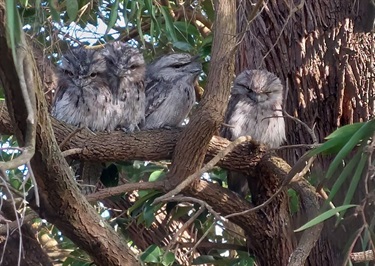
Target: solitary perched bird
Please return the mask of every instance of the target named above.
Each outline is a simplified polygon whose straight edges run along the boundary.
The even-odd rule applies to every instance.
[[[227,109],[225,119],[227,126],[223,126],[220,133],[224,137],[230,140],[234,140],[241,136],[251,136],[253,140],[257,141],[266,145],[270,148],[276,148],[280,146],[285,139],[285,124],[282,115],[281,108],[283,97],[283,86],[280,80],[274,74],[264,70],[245,70],[235,79]],[[228,188],[238,193],[244,197],[248,190],[248,185],[246,176],[239,173],[228,172]]]
[[[119,105],[121,112],[119,115],[118,127],[127,132],[132,132],[139,129],[144,122],[145,108],[145,94],[144,90],[145,64],[143,56],[137,48],[132,47],[125,43],[117,42],[106,45],[102,52],[102,53],[106,60],[107,66],[108,81],[113,95],[113,104]]]
[[[57,88],[52,107],[52,115],[59,120],[63,121],[78,127],[87,127],[93,131],[111,131],[115,129],[118,124],[118,119],[115,119],[122,111],[119,105],[114,105],[112,92],[107,80],[107,73],[106,61],[99,51],[85,49],[81,47],[75,48],[69,51],[63,56],[61,64]],[[84,184],[95,185],[99,178],[103,167],[99,164],[86,162],[82,168],[81,178]],[[89,188],[82,192],[90,192],[93,190]]]
[[[146,103],[145,124],[144,129],[153,129],[165,127],[173,127],[180,126],[184,120],[188,115],[196,100],[194,88],[194,83],[198,77],[202,70],[202,66],[197,57],[193,57],[188,54],[178,54],[177,53],[163,56],[148,66],[146,72]]]

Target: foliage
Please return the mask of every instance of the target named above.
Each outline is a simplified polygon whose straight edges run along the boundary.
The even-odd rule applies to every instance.
[[[51,61],[57,63],[62,53],[70,46],[84,45],[97,46],[115,40],[126,41],[140,48],[148,61],[163,54],[173,51],[199,54],[204,62],[204,69],[207,74],[212,42],[211,26],[213,22],[214,12],[211,1],[195,1],[179,4],[174,1],[129,0],[67,0],[61,1],[21,0],[17,1],[7,0],[7,22],[11,47],[15,50],[21,28],[16,12],[20,13],[24,31],[40,44]],[[374,143],[375,119],[365,123],[360,123],[344,126],[328,136],[324,144],[310,152],[311,157],[319,154],[335,156],[326,174],[326,179],[334,179],[333,185],[329,189],[329,196],[321,214],[296,231],[301,231],[337,215],[337,223],[343,220],[347,209],[361,206],[365,208],[366,203],[352,202],[360,181],[369,181],[369,169],[374,166],[373,151]],[[140,260],[147,265],[178,265],[178,259],[173,252],[173,247],[169,250],[157,244],[153,244],[142,250],[129,237],[128,230],[132,222],[146,230],[162,225],[170,228],[173,233],[183,224],[199,211],[199,204],[179,204],[175,203],[152,205],[153,200],[161,195],[159,191],[148,190],[111,198],[112,202],[119,205],[123,201],[129,201],[132,205],[123,209],[118,213],[105,202],[99,202],[96,206],[100,214],[108,220],[113,227],[127,239],[130,245],[141,253]],[[101,180],[106,187],[119,185],[124,179],[128,182],[155,181],[163,179],[168,169],[169,162],[150,162],[135,161],[131,162],[115,162],[109,165]],[[207,232],[206,242],[219,244],[232,243],[244,245],[244,237],[226,230],[225,226],[216,222],[208,212],[203,212],[190,227],[191,233],[189,241],[196,241]],[[193,265],[208,263],[215,265],[254,265],[254,259],[249,254],[238,249],[235,256],[228,254],[230,250],[213,247],[211,253],[198,256],[193,261]],[[45,224],[46,230],[51,237],[55,238],[61,249],[73,250],[64,260],[63,265],[90,265],[86,254],[65,237],[51,224]],[[10,185],[14,188],[22,191],[24,185],[27,191],[31,185],[30,180],[23,184],[27,173],[27,167],[8,171]],[[364,250],[375,243],[373,232],[375,220],[364,221],[365,226],[353,236],[353,243],[360,234]],[[2,161],[8,161],[18,154],[2,148],[18,146],[13,137],[2,136],[0,153]],[[327,210],[329,202],[334,201],[345,181],[351,177],[350,184],[343,202],[336,202],[339,207]],[[203,177],[225,186],[226,174],[224,170],[216,168]],[[298,212],[298,197],[294,191],[290,191],[291,212]],[[202,75],[200,83],[204,85],[206,75]],[[0,89],[0,99],[4,94]],[[174,225],[176,221],[181,224]]]

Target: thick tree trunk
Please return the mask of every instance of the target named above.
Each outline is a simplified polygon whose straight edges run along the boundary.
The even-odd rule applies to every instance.
[[[257,17],[250,24],[248,20],[254,8],[250,1],[238,1],[237,26],[237,32],[241,39],[236,59],[236,74],[246,69],[266,69],[276,74],[288,87],[288,93],[284,108],[289,114],[300,119],[311,128],[313,128],[319,142],[323,142],[325,137],[339,127],[353,122],[366,121],[374,117],[374,106],[375,92],[373,47],[375,38],[373,34],[369,34],[363,31],[372,30],[374,21],[374,7],[369,0],[362,1],[338,0],[329,1],[323,0],[316,1],[310,0],[300,1],[301,5],[292,1],[283,1],[271,0],[264,3]],[[338,248],[324,238],[325,233],[312,252],[309,259],[309,265],[340,265]],[[286,118],[287,132],[287,144],[312,144],[312,138],[302,125]],[[307,149],[286,149],[279,153],[293,166]],[[264,195],[270,191],[268,181],[257,179],[252,185],[253,191]],[[274,253],[270,252],[260,252],[258,256],[265,256],[264,261],[271,260]],[[321,159],[319,162],[322,169],[330,163]],[[259,238],[259,242],[265,241]]]
[[[285,108],[288,113],[300,119],[313,129],[313,125],[319,141],[323,141],[326,136],[340,126],[350,123],[361,121],[366,121],[374,116],[375,85],[374,80],[374,61],[371,51],[375,38],[373,34],[352,32],[355,25],[365,23],[361,19],[364,14],[367,1],[352,1],[348,0],[320,1],[307,0],[301,8],[288,1],[280,1],[272,0],[267,2],[266,6],[250,25],[239,47],[236,63],[236,72],[238,73],[247,68],[257,68],[266,69],[276,74],[289,88]],[[310,144],[313,140],[303,127],[286,118],[287,130],[287,144]],[[252,10],[251,1],[241,1],[238,11],[238,33],[245,31],[248,24],[247,18]],[[292,166],[298,160],[305,150],[289,150],[282,155]]]
[[[2,55],[0,62],[0,82],[5,91],[7,106],[11,116],[12,126],[20,146],[25,146],[20,157],[30,154],[30,158],[23,159],[30,162],[37,183],[40,200],[40,207],[36,209],[41,217],[56,225],[62,232],[90,255],[98,265],[139,265],[138,261],[123,239],[103,220],[78,191],[71,172],[58,146],[54,136],[41,83],[29,46],[26,42],[22,32],[15,53],[17,57],[15,62],[8,44],[5,21],[5,1],[0,1],[0,48]]]

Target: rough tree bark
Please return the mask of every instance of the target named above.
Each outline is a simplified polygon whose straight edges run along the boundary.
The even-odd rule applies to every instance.
[[[36,130],[35,153],[30,162],[37,182],[40,195],[40,208],[38,209],[40,216],[54,224],[67,236],[90,255],[98,265],[138,265],[137,261],[124,240],[119,237],[110,226],[105,223],[88,202],[84,198],[75,185],[73,176],[55,140],[41,83],[31,51],[21,31],[21,41],[17,45],[17,64],[13,61],[12,54],[7,41],[5,18],[6,11],[4,1],[0,1],[0,49],[2,53],[2,60],[0,60],[0,80],[5,92],[8,110],[12,110],[11,115],[12,125],[19,144],[23,146],[30,131]],[[32,110],[28,109],[27,103],[29,100]],[[20,83],[21,75],[24,82]]]
[[[316,121],[320,141],[326,132],[346,122],[371,114],[373,106],[361,105],[356,113],[355,105],[374,96],[374,85],[361,76],[370,68],[357,60],[365,55],[359,48],[369,46],[368,37],[350,32],[353,21],[351,12],[355,12],[354,3],[337,1],[308,1],[299,9],[285,1],[267,1],[267,8],[249,25],[246,19],[252,8],[250,1],[242,1],[238,13],[238,32],[248,31],[240,45],[237,63],[237,73],[244,68],[266,68],[288,82],[291,87],[286,107],[289,112],[311,125]],[[84,152],[76,155],[81,159],[95,158],[99,161],[106,161],[134,159],[156,160],[172,158],[173,164],[168,176],[169,180],[160,190],[167,191],[200,168],[205,158],[209,158],[230,142],[212,136],[222,121],[228,98],[233,67],[232,49],[235,44],[234,1],[229,2],[221,0],[214,3],[219,19],[214,23],[216,27],[212,58],[212,69],[205,94],[196,113],[184,130],[142,132],[131,134],[112,133],[110,139],[107,134],[90,135],[86,132],[78,133],[65,145],[65,149],[81,147]],[[108,228],[99,228],[102,222],[79,193],[55,142],[42,93],[37,89],[37,111],[38,121],[36,145],[37,152],[32,161],[41,194],[41,213],[58,226],[60,230],[92,255],[96,263],[110,265],[135,265],[127,248],[119,243],[119,238]],[[261,265],[285,265],[294,245],[293,237],[289,227],[289,218],[286,193],[281,193],[277,199],[263,210],[230,219],[244,228],[250,241],[250,248],[255,252]],[[249,167],[259,164],[255,170],[261,173],[252,187],[260,192],[255,203],[264,202],[278,187],[281,179],[289,170],[289,166],[273,162],[274,168],[268,166],[272,159],[266,159],[263,148],[252,144],[247,144],[240,147],[220,162],[223,167],[248,172],[242,156],[255,163]],[[203,181],[198,181],[185,190],[185,194],[204,200],[223,215],[246,210],[253,206],[226,189]],[[0,131],[14,133],[21,139],[24,129],[25,109],[10,108],[13,120],[10,124],[0,123]],[[13,64],[4,34],[0,35],[1,52],[8,51],[6,60],[1,59],[0,70],[9,69]],[[8,93],[11,84],[17,86],[16,71],[11,71],[6,74],[0,71],[0,77]],[[61,142],[74,129],[53,121],[57,140]],[[311,141],[301,129],[296,132],[289,130],[288,140],[291,144]],[[334,265],[329,254],[316,261],[316,265]],[[356,93],[344,89],[346,84],[350,89],[363,84],[367,93],[361,90]],[[298,151],[285,157],[293,164],[302,152]],[[7,101],[11,108],[13,95],[7,94]],[[332,110],[322,107],[328,103],[334,103]],[[329,253],[330,249],[323,245],[318,247]],[[123,256],[123,262],[116,260],[116,256]],[[98,242],[97,246],[91,246],[93,239]],[[336,45],[339,39],[345,46]],[[264,43],[259,48],[259,39]],[[11,83],[7,78],[15,78]],[[292,128],[289,120],[287,128]],[[77,227],[84,231],[74,231]],[[299,29],[297,23],[303,23]],[[356,60],[349,59],[358,56]],[[101,236],[97,239],[95,233]],[[132,260],[127,264],[126,259]]]
[[[258,16],[249,24],[248,18],[254,7],[250,1],[238,1],[237,30],[239,34],[247,31],[239,47],[236,59],[236,72],[238,73],[246,69],[266,69],[276,74],[289,88],[285,108],[288,113],[300,119],[315,131],[319,142],[323,142],[324,138],[340,126],[359,121],[366,121],[374,117],[375,84],[374,79],[374,59],[373,55],[374,35],[363,31],[373,30],[374,20],[374,10],[373,1],[309,0],[299,2],[270,0],[265,2]],[[321,239],[309,258],[309,265],[341,265],[343,257],[339,255],[341,250],[332,246],[328,239]],[[287,144],[312,144],[312,139],[303,126],[286,118],[287,130]],[[279,153],[293,166],[306,150],[306,148],[285,150]],[[256,179],[253,185],[253,191],[260,191],[263,197],[272,190],[266,180]],[[319,159],[320,169],[326,167],[330,162]],[[264,256],[272,255],[272,251]],[[253,239],[250,241],[263,241]]]

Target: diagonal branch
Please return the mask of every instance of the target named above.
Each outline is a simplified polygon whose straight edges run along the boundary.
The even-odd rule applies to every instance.
[[[30,162],[37,182],[40,195],[40,208],[35,208],[41,216],[57,226],[62,233],[68,237],[91,256],[96,264],[101,265],[122,265],[138,265],[137,261],[124,240],[98,215],[94,209],[85,199],[78,189],[68,165],[61,153],[54,136],[40,79],[36,78],[31,82],[26,82],[27,89],[30,94],[30,102],[35,97],[34,113],[36,117],[33,121],[39,121],[36,130],[35,153]],[[20,74],[16,70],[12,57],[12,53],[8,46],[5,34],[5,15],[4,0],[0,0],[0,48],[2,55],[0,66],[0,79],[6,93],[6,98],[12,119],[13,128],[19,142],[24,143],[28,134],[28,124],[30,120],[26,105],[22,99],[19,76]],[[31,73],[37,73],[33,76],[38,77],[35,62],[31,60],[24,60],[23,67],[25,78],[32,77]],[[32,53],[29,46],[22,46],[27,56],[32,58]]]

